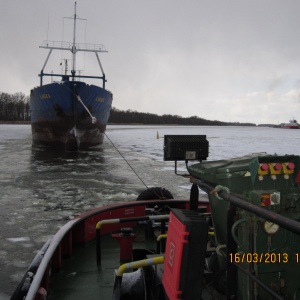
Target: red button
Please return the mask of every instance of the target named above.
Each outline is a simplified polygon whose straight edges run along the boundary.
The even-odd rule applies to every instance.
[[[263,163],[260,167],[261,170],[263,171],[267,171],[269,166],[268,165],[267,163]]]
[[[288,163],[287,163],[286,167],[287,165],[287,169],[292,170],[296,169],[295,168],[295,164],[292,162]]]

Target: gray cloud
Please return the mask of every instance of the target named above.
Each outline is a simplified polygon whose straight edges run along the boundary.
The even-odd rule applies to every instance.
[[[119,1],[77,0],[78,15],[89,20],[78,24],[78,41],[85,42],[104,43],[109,52],[100,56],[108,79],[107,87],[114,93],[114,106],[120,109],[129,109],[160,114],[175,114],[185,116],[197,115],[204,118],[231,121],[262,123],[287,121],[299,111],[299,81],[300,59],[299,19],[300,4],[298,0],[283,1],[279,0],[253,1],[191,0],[187,1],[171,0],[133,0]],[[38,75],[48,52],[38,47],[44,39],[61,40],[63,33],[66,40],[71,28],[67,21],[63,22],[63,17],[72,17],[74,1],[68,0],[27,0],[16,3],[12,1],[5,1],[0,12],[0,26],[2,41],[0,63],[0,91],[12,93],[20,91],[29,94],[30,89],[39,83]],[[78,68],[91,67],[91,73],[100,72],[91,58],[86,55],[83,63],[78,62]],[[57,61],[52,60],[50,70],[58,67],[63,54],[57,53]]]

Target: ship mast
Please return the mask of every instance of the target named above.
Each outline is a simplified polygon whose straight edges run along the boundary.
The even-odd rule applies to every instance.
[[[98,44],[76,43],[76,27],[77,19],[82,20],[85,19],[78,18],[76,9],[77,5],[77,2],[75,2],[74,12],[74,16],[68,19],[73,19],[74,23],[73,28],[73,42],[63,42],[51,41],[47,40],[43,42],[40,48],[49,49],[49,52],[45,62],[39,75],[40,77],[40,85],[43,86],[43,76],[58,76],[62,77],[62,80],[67,80],[69,76],[66,73],[62,74],[44,73],[44,70],[47,64],[51,54],[53,50],[67,50],[71,51],[72,55],[72,66],[71,73],[72,81],[75,81],[76,78],[83,78],[102,79],[103,83],[103,88],[105,88],[106,77],[99,58],[98,53],[107,52],[103,44]],[[102,76],[90,76],[76,75],[76,53],[80,51],[85,52],[94,52],[99,65]]]
[[[76,17],[77,19],[76,12],[76,7],[77,3],[75,1],[74,10],[74,19],[73,36],[73,43],[71,53],[72,51],[72,68],[71,72],[73,81],[74,81],[76,70]]]

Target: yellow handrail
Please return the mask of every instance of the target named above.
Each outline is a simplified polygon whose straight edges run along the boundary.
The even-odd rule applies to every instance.
[[[150,266],[164,263],[164,256],[160,256],[152,258],[137,261],[123,264],[119,267],[116,273],[116,276],[121,277],[123,276],[124,272],[133,269],[135,269],[147,266]]]
[[[162,234],[157,237],[157,242],[160,242],[162,238],[163,239],[166,239],[167,238],[167,234]]]
[[[100,266],[101,264],[101,236],[100,232],[102,225],[111,224],[125,223],[134,222],[144,221],[148,220],[159,221],[164,221],[169,219],[169,214],[165,214],[167,215],[150,215],[138,217],[134,217],[115,219],[107,219],[99,221],[96,225],[96,249],[97,265]]]

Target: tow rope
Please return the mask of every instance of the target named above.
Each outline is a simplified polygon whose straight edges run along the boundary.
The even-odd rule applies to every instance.
[[[90,116],[92,120],[92,124],[95,124],[96,122],[96,118],[94,117],[86,106],[81,99],[79,95],[76,95],[77,99],[83,106]]]

